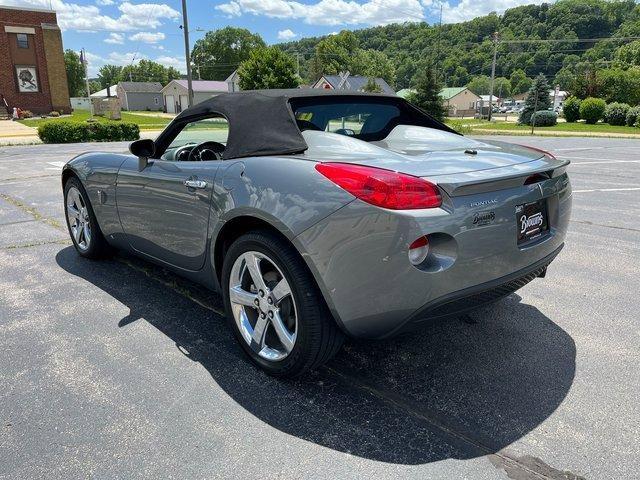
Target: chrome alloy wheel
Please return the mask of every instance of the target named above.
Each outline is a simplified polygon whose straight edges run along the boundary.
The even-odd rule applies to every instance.
[[[89,248],[91,241],[91,228],[88,209],[81,192],[76,187],[72,187],[68,190],[66,202],[66,213],[70,229],[78,248],[84,251]]]
[[[239,256],[234,263],[230,274],[229,285],[229,297],[235,322],[243,338],[254,352],[264,359],[271,361],[278,361],[287,357],[295,345],[298,324],[296,306],[289,284],[275,262],[266,255],[256,251],[248,251]]]

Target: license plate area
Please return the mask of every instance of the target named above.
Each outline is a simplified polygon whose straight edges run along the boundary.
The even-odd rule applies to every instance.
[[[545,198],[534,202],[518,205],[516,207],[517,245],[521,245],[533,242],[547,235],[549,231],[549,226],[547,210],[547,202]]]

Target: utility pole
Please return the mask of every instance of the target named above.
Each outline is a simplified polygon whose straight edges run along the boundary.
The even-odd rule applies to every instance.
[[[492,106],[494,89],[495,75],[496,64],[497,56],[497,50],[499,39],[498,32],[494,32],[493,37],[494,48],[493,51],[493,56],[491,72],[490,90],[489,101],[489,105],[488,120],[491,121],[492,119]]]
[[[85,50],[84,51],[84,47],[81,51],[81,60],[84,68],[86,89],[87,93],[87,96],[89,100],[90,108],[90,118],[92,118],[94,114],[94,110],[92,101],[90,95],[90,85],[88,75],[88,63]]]
[[[442,68],[440,60],[441,40],[442,34],[442,26],[443,4],[440,0],[439,5],[440,8],[438,34],[437,37],[436,49],[435,70],[436,82],[439,74],[443,75]],[[446,88],[446,83],[442,85]]]
[[[185,49],[186,65],[187,73],[188,95],[188,104],[190,108],[193,104],[193,96],[192,79],[189,42],[188,23],[186,0],[182,0],[182,6],[183,24],[182,26],[184,35]]]

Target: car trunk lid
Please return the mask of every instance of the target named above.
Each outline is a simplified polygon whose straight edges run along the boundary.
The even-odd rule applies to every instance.
[[[310,149],[304,155],[318,161],[352,163],[391,170],[428,179],[437,184],[450,196],[465,195],[497,190],[522,185],[529,176],[539,173],[548,178],[563,174],[569,161],[559,160],[536,149],[499,141],[480,141],[442,131],[419,127],[398,126],[384,140],[369,143],[350,137],[323,132],[307,131],[303,133]]]

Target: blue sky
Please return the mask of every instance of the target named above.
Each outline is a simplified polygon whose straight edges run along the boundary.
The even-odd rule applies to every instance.
[[[440,2],[436,0],[187,0],[192,45],[205,31],[218,29],[229,25],[243,27],[260,34],[267,43],[271,44],[308,36],[327,35],[345,28],[353,29],[404,21],[417,21],[438,22],[441,3],[444,23],[462,21],[494,11],[500,12],[518,5],[543,2],[522,0],[452,0]],[[86,49],[90,64],[90,74],[94,75],[100,66],[109,63],[124,65],[146,58],[184,70],[184,44],[180,26],[182,21],[180,0],[154,1],[150,0],[0,0],[0,5],[52,8],[58,12],[58,21],[63,31],[64,46],[75,50]]]

